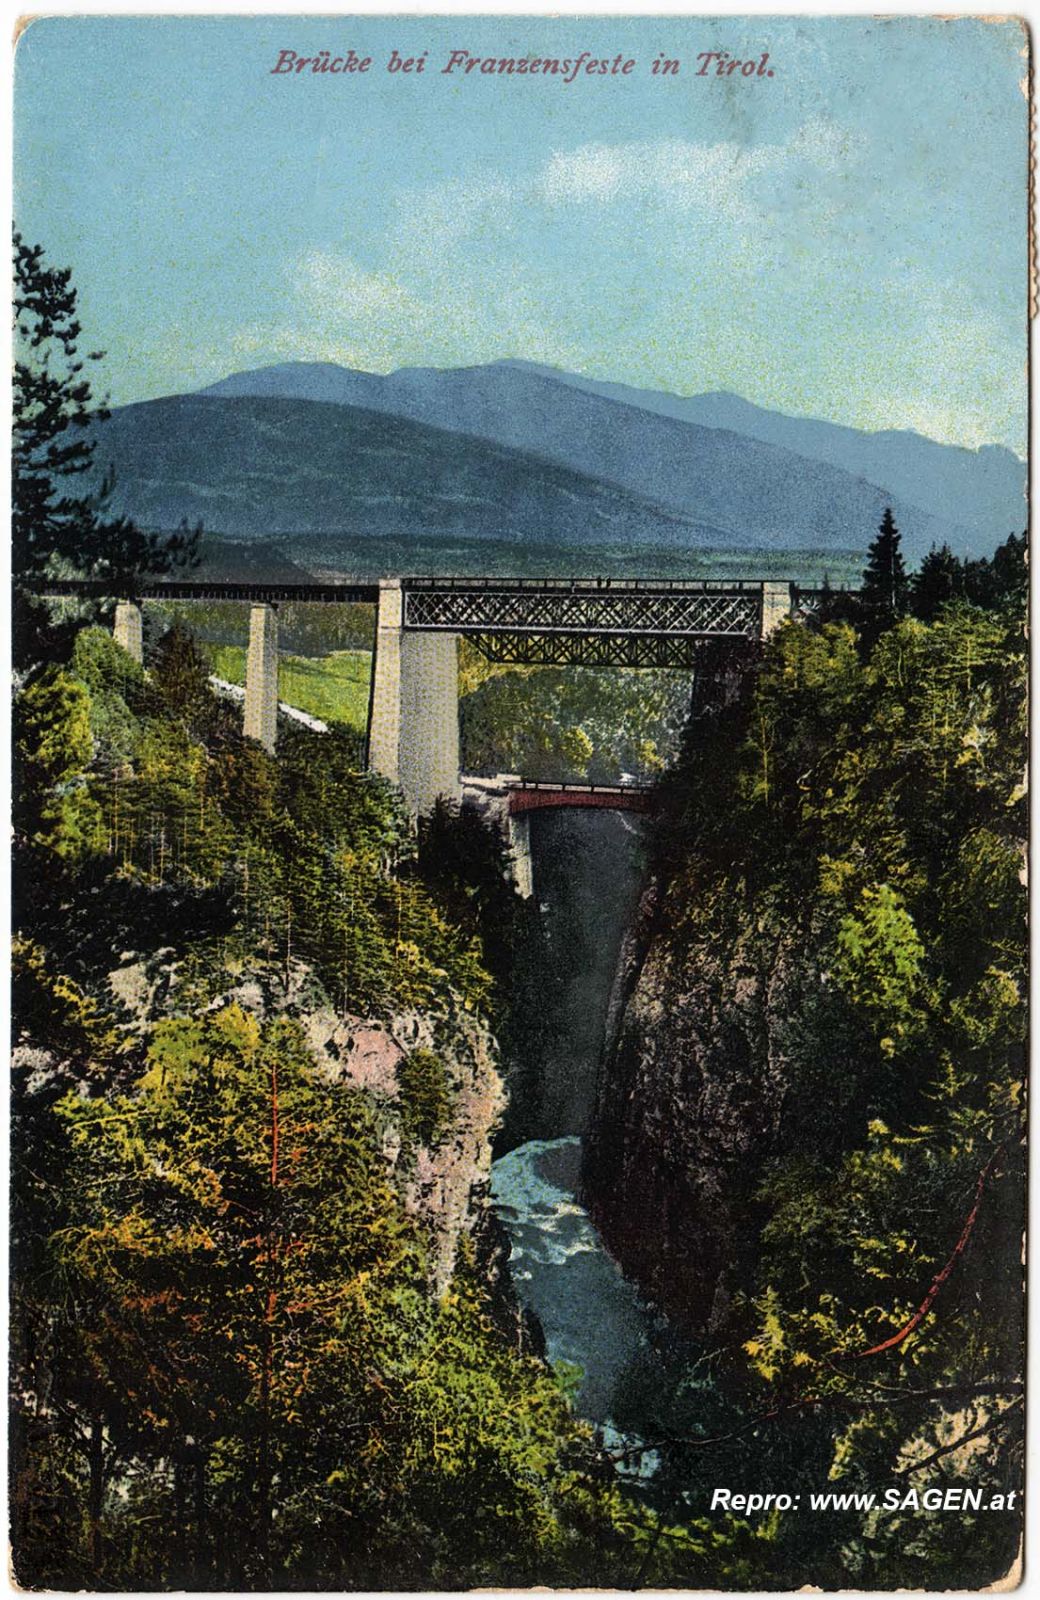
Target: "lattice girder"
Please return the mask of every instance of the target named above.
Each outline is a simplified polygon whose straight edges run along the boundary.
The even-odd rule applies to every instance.
[[[725,663],[746,663],[758,648],[758,641],[745,638],[637,635],[601,635],[582,633],[513,634],[497,633],[468,634],[470,641],[487,660],[497,663],[520,665],[578,665],[595,667],[672,668],[688,669],[709,664],[716,672]]]
[[[640,638],[680,640],[710,637],[758,638],[761,626],[761,597],[754,589],[584,589],[506,586],[496,587],[405,589],[404,627],[411,630],[452,632],[485,636],[495,633],[514,635],[562,635],[569,641],[565,649],[572,653],[580,635],[590,640],[612,639],[618,644]],[[619,656],[612,651],[608,659],[615,662]]]

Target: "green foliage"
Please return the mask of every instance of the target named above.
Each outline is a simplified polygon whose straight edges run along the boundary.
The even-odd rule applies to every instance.
[[[146,678],[96,631],[79,640],[70,672],[41,674],[19,696],[19,872],[24,898],[16,974],[20,1056],[16,1069],[13,1232],[15,1564],[23,1584],[62,1587],[364,1588],[576,1581],[592,1559],[624,1573],[633,1566],[631,1517],[550,1370],[513,1346],[465,1237],[458,1275],[440,1297],[431,1284],[424,1218],[406,1205],[386,1152],[386,1116],[397,1114],[405,1141],[435,1147],[451,1134],[459,1100],[446,1057],[460,1013],[486,1005],[491,992],[474,917],[452,921],[447,884],[419,872],[411,826],[390,786],[359,771],[353,734],[287,735],[278,762],[242,739],[205,688],[205,665],[189,638],[172,630]],[[302,1029],[287,1013],[266,1022],[221,997],[232,977],[280,995],[309,982],[317,1008],[332,1002],[351,1015],[424,1010],[445,1050],[416,1049],[400,1064],[398,1109],[316,1072]],[[129,1023],[107,979],[114,951],[143,938],[143,1003]],[[93,807],[100,824],[89,855],[69,849],[72,799]]]
[[[65,859],[80,860],[100,846],[102,825],[100,808],[85,786],[85,770],[93,752],[89,697],[78,681],[60,668],[50,667],[29,684],[15,704],[14,747],[19,779],[14,808],[15,827],[23,837]]]
[[[193,728],[199,727],[213,701],[209,683],[209,664],[190,633],[176,624],[160,638],[152,651],[149,666],[149,683],[153,707],[158,714],[176,719]]]
[[[429,1148],[437,1144],[449,1122],[453,1099],[448,1071],[442,1058],[433,1051],[419,1048],[411,1051],[397,1067],[397,1079],[400,1090],[403,1125],[406,1133],[418,1143]]]
[[[671,881],[661,920],[683,960],[722,973],[760,971],[797,1005],[790,1023],[773,1013],[748,1045],[782,1064],[783,1097],[756,1167],[726,1178],[740,1227],[739,1258],[730,1271],[732,1350],[719,1372],[745,1419],[772,1418],[754,1437],[756,1480],[806,1494],[828,1481],[870,1490],[903,1472],[907,1488],[931,1481],[913,1467],[935,1454],[961,1482],[999,1493],[1021,1482],[1023,1107],[1026,982],[1024,864],[1025,656],[1021,614],[1005,596],[986,610],[960,599],[939,606],[931,623],[891,615],[866,656],[851,627],[782,628],[771,638],[747,701],[692,727],[681,768],[666,784],[657,858]],[[911,1515],[870,1519],[854,1512],[839,1520],[781,1518],[767,1535],[769,1577],[839,1586],[990,1582],[1014,1556],[1015,1518],[964,1517],[953,1538],[948,1520]],[[717,1474],[728,1457],[722,1448],[690,1473]],[[696,773],[712,770],[710,792],[695,794]]]
[[[897,893],[887,884],[862,889],[859,908],[843,918],[838,930],[835,975],[856,1007],[875,1020],[875,1026],[884,1032],[879,1045],[885,1054],[895,1053],[893,1034],[904,1034],[913,1021],[921,983],[924,948],[910,916]]]
[[[102,1582],[112,1586],[343,1587],[405,1586],[423,1577],[450,1587],[500,1576],[550,1574],[577,1542],[569,1502],[605,1500],[599,1524],[609,1532],[609,1501],[577,1466],[588,1445],[548,1372],[518,1355],[496,1334],[480,1284],[464,1272],[439,1304],[427,1292],[421,1232],[391,1188],[369,1102],[353,1087],[318,1083],[299,1027],[283,1018],[263,1025],[234,1005],[199,1018],[170,1020],[156,1027],[141,1075],[121,1093],[66,1095],[55,1108],[64,1132],[68,1178],[47,1244],[46,1280],[62,1284],[59,1364],[52,1375],[51,1405],[104,1438],[103,1471],[88,1491],[88,1515],[66,1517],[59,1549],[48,1549],[25,1536],[44,1493],[52,1505],[61,1453],[48,1452],[45,1477],[26,1478],[17,1561],[21,1581]],[[60,1469],[71,1488],[83,1479],[73,1451]],[[562,1450],[578,1452],[561,1479]]]
[[[691,680],[688,672],[660,670],[601,670],[577,667],[557,668],[479,669],[469,656],[463,660],[460,712],[464,770],[485,773],[512,771],[531,779],[615,782],[626,772],[648,780],[661,772],[677,744],[689,705]]]
[[[71,656],[71,670],[93,697],[120,696],[134,709],[143,701],[145,681],[144,670],[115,640],[107,629],[89,626],[77,633]]]
[[[938,1457],[987,1489],[1016,1482],[1020,1453],[1023,1054],[1025,1033],[1024,831],[1025,662],[1009,555],[990,607],[945,603],[931,622],[905,617],[887,627],[865,659],[848,624],[781,629],[769,641],[750,693],[689,729],[682,761],[665,782],[656,863],[676,954],[797,998],[792,1016],[749,1046],[784,1075],[774,1121],[741,1161],[731,1312],[708,1361],[675,1355],[666,1386],[656,1511],[622,1493],[611,1467],[568,1411],[570,1375],[520,1353],[466,1238],[445,1294],[432,1290],[422,1218],[409,1209],[385,1157],[387,1117],[397,1115],[406,1143],[435,1148],[450,1140],[462,1097],[451,1080],[447,1041],[463,1012],[487,1011],[521,1090],[552,1042],[545,1034],[560,976],[534,905],[519,900],[505,878],[501,841],[472,818],[440,806],[415,839],[398,798],[360,770],[357,736],[287,733],[277,761],[244,739],[205,684],[207,662],[183,633],[168,635],[149,677],[107,639],[88,631],[76,642],[70,670],[39,674],[15,703],[17,848],[22,910],[16,972],[12,1431],[17,1574],[29,1586],[95,1588],[944,1585],[997,1574],[1009,1524],[985,1517],[703,1520],[694,1511],[706,1483],[876,1486],[973,1431],[964,1453]],[[226,1002],[230,980],[286,998],[305,983],[348,1018],[420,1010],[431,1020],[436,1050],[416,1049],[400,1064],[398,1109],[320,1076],[292,1011],[265,1021]],[[137,1013],[119,1010],[108,977],[114,951],[137,955],[151,990]],[[573,704],[588,774],[607,748],[582,690]],[[519,704],[518,685],[499,673],[473,688],[469,701]],[[571,692],[547,675],[547,709]],[[659,1367],[632,1381],[664,1389]]]
[[[910,603],[913,614],[926,622],[935,620],[945,604],[963,597],[965,590],[963,565],[945,543],[941,547],[932,546],[910,583]]]
[[[278,663],[278,694],[281,701],[328,723],[343,724],[364,735],[367,725],[372,657],[370,651],[337,651],[318,659],[311,659],[280,651]],[[242,646],[220,644],[205,647],[214,673],[230,682],[242,685],[245,681],[246,651]]]
[[[862,632],[869,645],[906,613],[908,599],[908,582],[900,547],[901,539],[890,508],[886,508],[878,533],[868,548],[868,558],[858,597]]]
[[[962,561],[953,554],[947,545],[933,546],[910,583],[910,610],[924,621],[936,620],[945,605],[958,600],[965,600],[974,605],[1024,617],[1028,599],[1028,576],[1025,535],[1011,534],[996,550],[992,557]]]

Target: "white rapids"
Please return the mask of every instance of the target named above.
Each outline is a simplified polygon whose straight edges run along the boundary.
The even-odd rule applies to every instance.
[[[576,1201],[581,1145],[577,1137],[526,1142],[492,1164],[491,1191],[495,1209],[511,1240],[510,1270],[518,1296],[537,1316],[543,1329],[550,1363],[574,1363],[584,1374],[575,1395],[575,1410],[617,1439],[611,1416],[615,1387],[626,1365],[646,1341],[652,1317],[604,1247],[585,1209]]]

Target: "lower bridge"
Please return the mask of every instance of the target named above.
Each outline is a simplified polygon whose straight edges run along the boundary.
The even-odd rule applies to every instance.
[[[51,599],[115,599],[114,635],[137,662],[143,661],[143,603],[148,600],[242,601],[250,606],[244,713],[244,733],[273,753],[277,737],[278,605],[287,603],[332,604],[367,602],[374,606],[373,668],[367,732],[367,765],[399,786],[414,817],[429,811],[439,797],[460,799],[457,640],[465,636],[491,661],[531,664],[576,664],[601,667],[684,667],[718,680],[741,675],[756,657],[762,640],[786,619],[812,611],[820,593],[782,580],[708,580],[435,578],[422,577],[327,583],[228,583],[161,579],[138,585],[133,596],[114,594],[106,580],[54,579],[40,590]],[[537,785],[518,781],[511,816],[548,806],[580,805],[638,809],[644,802],[625,786]]]
[[[483,776],[462,775],[460,797],[463,808],[475,811],[485,821],[499,828],[507,844],[512,879],[519,893],[529,898],[534,892],[534,868],[531,844],[530,820],[532,812],[568,808],[578,808],[647,813],[652,809],[656,789],[650,783],[630,782],[613,785],[529,780],[510,774]]]
[[[508,784],[508,808],[510,815],[516,817],[541,809],[582,808],[621,810],[644,812],[650,811],[654,790],[650,784],[630,783],[616,785],[544,782],[519,779]]]

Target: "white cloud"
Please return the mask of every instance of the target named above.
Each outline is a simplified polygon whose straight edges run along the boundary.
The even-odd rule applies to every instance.
[[[657,198],[677,207],[730,205],[739,197],[748,178],[775,165],[774,152],[768,147],[748,148],[729,142],[705,146],[682,141],[641,141],[617,146],[589,144],[567,152],[555,152],[542,172],[539,187],[543,196],[552,206],[572,202],[608,202],[645,197]]]
[[[326,318],[335,318],[347,324],[378,317],[414,314],[418,304],[396,278],[389,274],[366,271],[348,256],[331,252],[310,251],[297,261],[294,274],[296,292],[304,307]]]
[[[268,321],[241,328],[232,355],[238,366],[270,360],[324,360],[380,373],[415,364],[450,367],[518,356],[579,372],[683,392],[727,386],[767,403],[865,426],[914,426],[933,436],[980,444],[1004,415],[1012,433],[1021,399],[1012,367],[991,357],[1008,342],[1000,319],[982,320],[971,296],[934,280],[934,263],[905,239],[880,272],[867,270],[869,240],[851,232],[845,178],[860,154],[858,142],[836,123],[823,118],[806,121],[785,144],[647,140],[559,149],[538,169],[511,179],[493,170],[396,192],[380,233],[364,253],[357,236],[341,248],[305,249],[288,264],[280,302]]]
[[[855,151],[855,142],[836,124],[825,119],[814,119],[802,126],[789,144],[751,145],[728,141],[706,144],[679,140],[635,141],[620,145],[588,144],[553,154],[540,173],[536,187],[548,204],[611,202],[649,197],[677,208],[701,207],[743,215],[748,209],[747,184],[758,175],[777,172],[797,162],[836,171]]]

